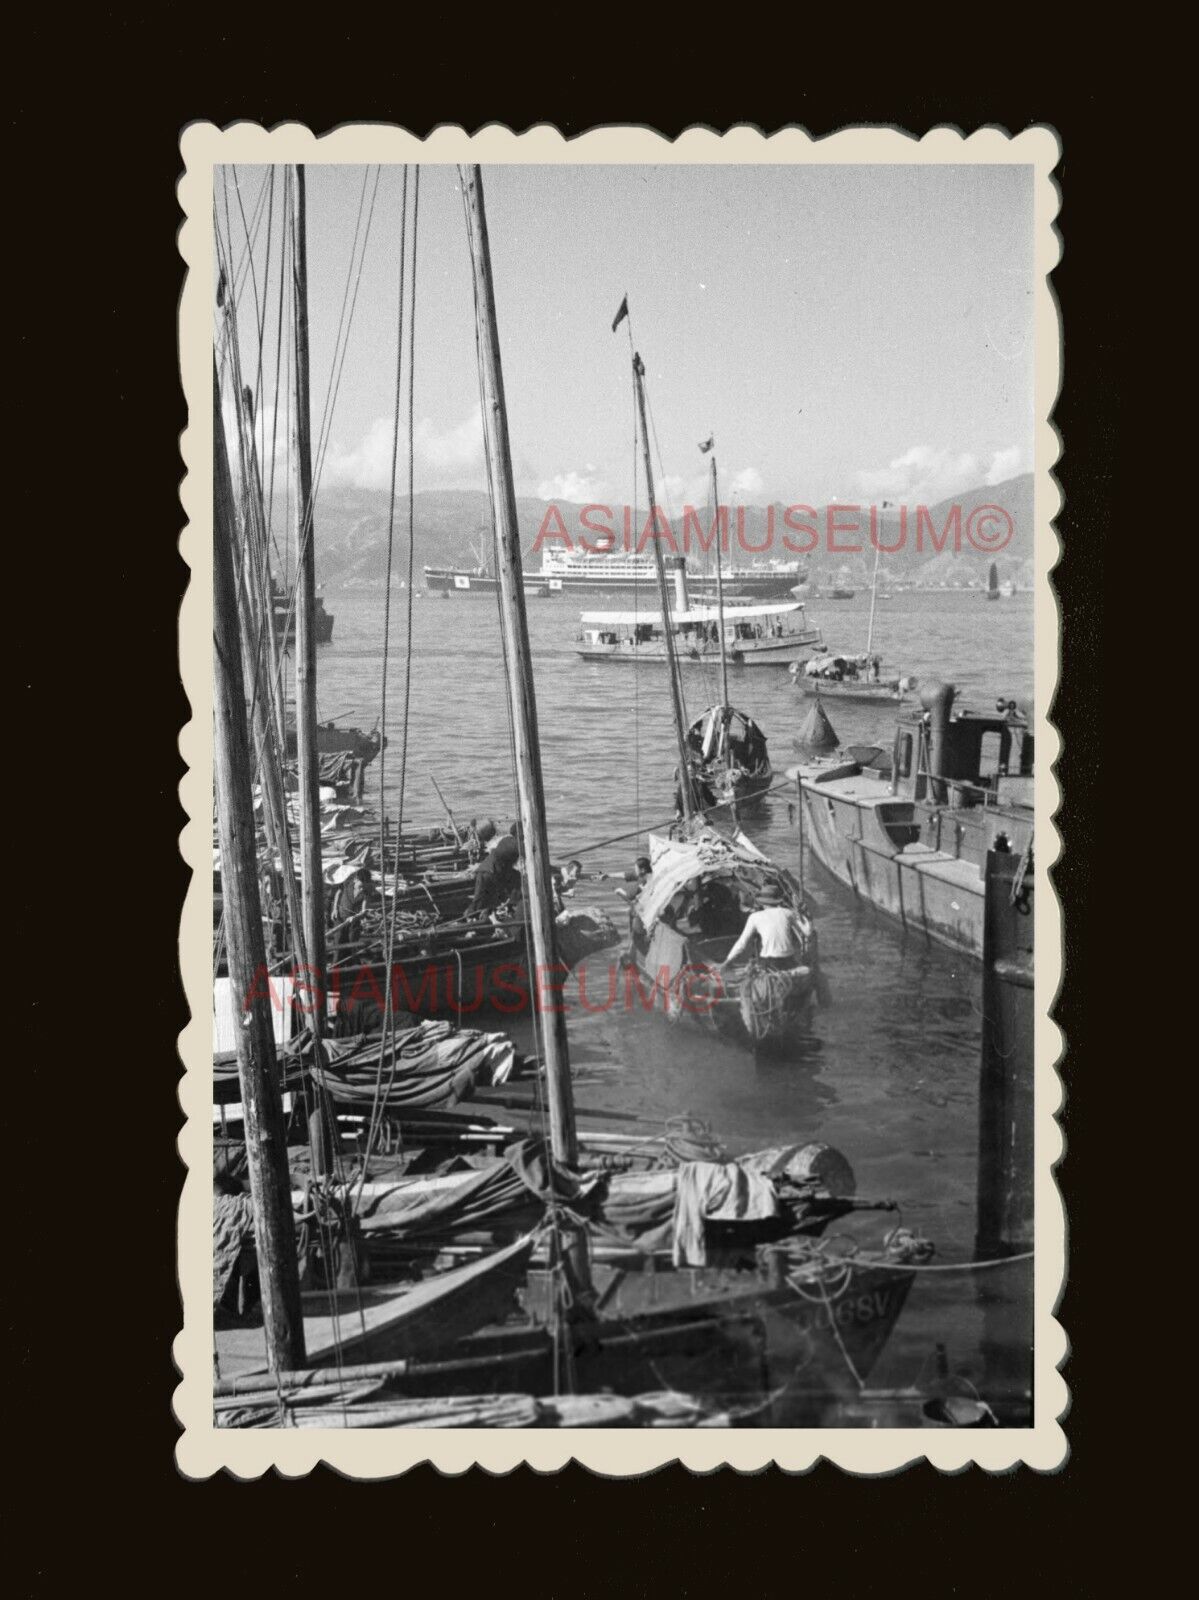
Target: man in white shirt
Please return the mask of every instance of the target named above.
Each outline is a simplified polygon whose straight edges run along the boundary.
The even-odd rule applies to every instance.
[[[757,957],[760,964],[768,968],[793,969],[802,965],[812,928],[806,917],[786,904],[780,890],[768,885],[761,894],[761,908],[751,913],[740,936],[717,970],[723,970],[737,961],[755,938],[758,944]]]

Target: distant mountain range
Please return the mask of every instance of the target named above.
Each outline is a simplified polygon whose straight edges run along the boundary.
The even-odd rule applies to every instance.
[[[979,488],[933,505],[918,528],[916,504],[909,507],[906,542],[896,553],[884,553],[881,569],[889,579],[924,585],[983,581],[993,559],[1002,579],[1031,585],[1033,566],[1033,476],[1027,473],[994,486]],[[320,490],[316,519],[317,582],[327,590],[381,584],[387,571],[388,496],[386,491],[327,487]],[[799,559],[814,582],[846,581],[868,584],[873,562],[866,505],[858,514],[859,531],[835,534],[839,549],[828,549],[829,508],[820,508],[815,518],[796,517],[819,531],[821,544],[808,556],[799,555],[782,544],[784,533],[801,546],[812,541],[784,523],[785,506],[744,506],[744,543],[764,548],[757,556],[737,547],[737,523],[734,511],[732,562],[750,566],[774,558]],[[430,490],[414,496],[415,578],[420,585],[423,565],[474,567],[489,548],[490,501],[482,491]],[[533,497],[516,502],[527,564],[540,566],[534,547],[552,505]],[[392,574],[397,581],[407,574],[408,501],[404,497],[396,505]],[[554,502],[562,520],[550,526],[579,540],[582,505]],[[1006,524],[979,514],[985,506],[998,508],[1011,520],[1011,537],[999,550],[988,544],[986,534]],[[887,544],[898,541],[898,510],[883,512],[882,537]],[[838,528],[851,525],[854,517],[844,504],[832,507]],[[563,541],[546,534],[542,548],[565,548]],[[955,550],[954,510],[960,527],[960,548]],[[692,561],[704,564],[697,552]]]

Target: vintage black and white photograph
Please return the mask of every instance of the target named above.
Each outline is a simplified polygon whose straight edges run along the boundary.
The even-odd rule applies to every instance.
[[[1046,276],[1055,260],[1054,136],[943,133],[927,148],[894,132],[780,154],[764,140],[623,149],[445,141],[206,128],[184,138],[187,282],[181,339],[190,414],[183,654],[196,718],[184,732],[194,882],[184,920],[189,1185],[180,1218],[187,1340],[180,1415],[218,1459],[270,1462],[301,1433],[314,1460],[408,1435],[412,1460],[494,1432],[566,1436],[581,1461],[600,1432],[628,1438],[628,1462],[688,1458],[686,1436],[709,1429],[706,1461],[732,1460],[734,1437],[789,1434],[810,1459],[888,1435],[881,1462],[1022,1459],[1061,1415],[1060,1209],[1051,1180],[1059,1039],[1047,1016],[1059,969],[1049,707],[1057,672],[1052,594],[1057,333]]]

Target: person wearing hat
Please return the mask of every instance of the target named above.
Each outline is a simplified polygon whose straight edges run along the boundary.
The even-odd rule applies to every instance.
[[[764,967],[790,970],[802,964],[812,929],[806,917],[788,904],[780,888],[772,884],[766,884],[759,894],[760,908],[750,913],[740,936],[716,970],[722,971],[737,961],[748,949],[752,941],[757,940],[757,961]]]

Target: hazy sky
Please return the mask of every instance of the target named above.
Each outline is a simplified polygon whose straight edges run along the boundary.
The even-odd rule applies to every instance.
[[[715,430],[723,497],[810,503],[901,495],[926,502],[1031,468],[1033,439],[1033,236],[1031,167],[926,166],[891,167],[490,167],[484,173],[512,442],[520,493],[621,504],[632,492],[633,417],[627,333],[609,328],[623,294],[629,293],[635,342],[644,357],[669,500],[703,502],[703,462],[696,443]],[[416,488],[484,487],[467,242],[456,168],[430,165],[421,170],[416,333]],[[391,454],[401,169],[386,168],[381,175],[323,482],[386,488]],[[313,409],[321,417],[363,185],[363,168],[312,166],[307,169]],[[265,169],[240,168],[235,175],[249,216]],[[240,290],[244,362],[253,363],[249,281]],[[234,243],[245,248],[231,169],[227,170]],[[280,182],[277,177],[271,277],[277,285]],[[254,246],[259,274],[265,260],[265,226]],[[223,225],[225,199],[218,170],[217,202]],[[273,335],[268,334],[266,370],[274,366]]]

